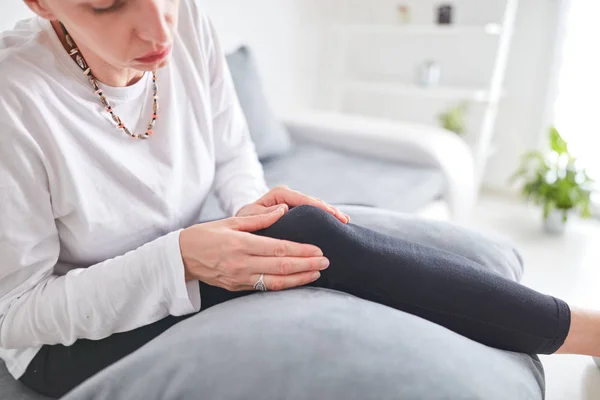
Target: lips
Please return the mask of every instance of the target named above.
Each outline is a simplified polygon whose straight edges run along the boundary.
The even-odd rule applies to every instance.
[[[136,59],[137,62],[148,64],[155,63],[163,60],[170,54],[172,47],[171,45],[167,46],[147,54],[144,56]]]

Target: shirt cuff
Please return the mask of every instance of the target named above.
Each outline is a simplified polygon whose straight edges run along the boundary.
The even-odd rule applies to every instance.
[[[201,302],[199,285],[199,281],[192,281],[186,282],[185,277],[185,269],[181,253],[179,241],[181,230],[170,233],[167,237],[165,266],[167,267],[166,279],[168,291],[167,295],[170,300],[168,307],[169,313],[174,316],[181,316],[199,312],[201,307]]]

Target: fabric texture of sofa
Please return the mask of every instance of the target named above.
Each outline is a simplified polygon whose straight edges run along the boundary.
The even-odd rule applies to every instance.
[[[440,198],[444,192],[445,182],[443,175],[439,170],[431,167],[422,167],[383,160],[330,148],[310,143],[296,143],[293,149],[283,157],[274,158],[262,162],[266,180],[270,188],[286,184],[293,189],[318,197],[332,204],[351,204],[382,208],[409,213],[416,212],[423,206]],[[225,217],[219,206],[215,196],[211,195],[207,200],[203,212],[203,220],[211,220]]]
[[[227,55],[227,62],[239,101],[251,131],[255,132],[253,139],[259,159],[263,160],[284,154],[292,150],[292,139],[283,123],[276,117],[264,93],[261,78],[251,50],[246,46],[241,46],[238,50]]]

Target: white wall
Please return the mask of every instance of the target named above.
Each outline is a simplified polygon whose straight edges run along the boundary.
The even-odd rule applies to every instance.
[[[529,150],[537,148],[546,137],[546,132],[550,121],[548,97],[553,95],[553,80],[556,47],[560,39],[558,36],[561,6],[561,0],[521,0],[511,54],[508,67],[506,81],[507,97],[502,101],[499,113],[497,127],[497,137],[498,152],[494,158],[490,160],[486,176],[487,186],[503,190],[510,189],[507,185],[507,181],[518,165],[520,155]]]
[[[322,11],[322,3],[327,0],[198,0],[212,18],[227,50],[232,50],[242,44],[249,44],[255,52],[266,92],[273,107],[277,110],[283,112],[293,109],[311,107],[317,95],[317,83],[319,76],[317,55],[319,47],[318,43],[325,15]]]
[[[22,0],[2,0],[2,4],[0,6],[0,31],[6,30],[12,28],[17,20],[28,18],[33,15],[33,14],[25,4]]]

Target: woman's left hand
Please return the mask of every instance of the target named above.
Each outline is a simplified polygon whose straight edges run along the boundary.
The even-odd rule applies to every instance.
[[[266,214],[272,212],[278,207],[282,206],[286,207],[286,212],[293,207],[304,205],[310,205],[321,209],[330,213],[343,223],[346,224],[350,222],[350,217],[334,207],[317,198],[309,196],[293,190],[286,186],[280,186],[271,190],[261,198],[255,202],[247,205],[241,208],[236,215],[236,217],[253,216],[253,215]]]

